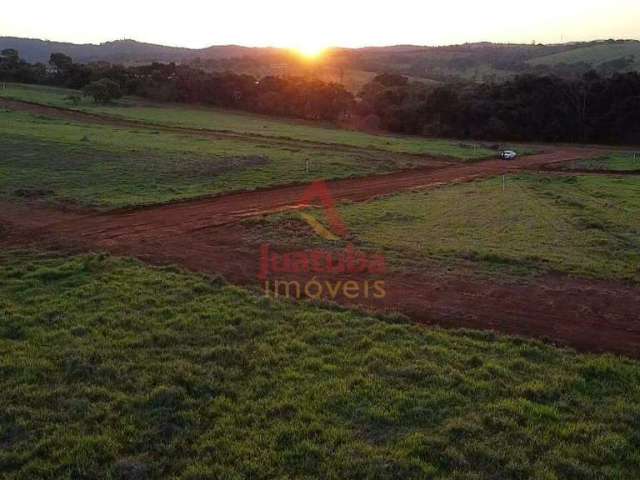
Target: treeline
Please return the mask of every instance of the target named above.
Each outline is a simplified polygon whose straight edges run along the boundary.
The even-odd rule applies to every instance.
[[[53,54],[48,65],[31,65],[21,60],[16,50],[3,50],[0,56],[0,80],[63,86],[83,90],[98,102],[107,102],[123,94],[139,96],[155,100],[205,104],[282,116],[333,121],[347,119],[360,120],[360,125],[400,133],[442,137],[499,140],[600,143],[640,143],[640,74],[635,72],[606,75],[592,71],[572,79],[547,75],[525,74],[501,83],[447,82],[436,85],[409,81],[407,77],[394,74],[379,75],[366,85],[356,98],[341,85],[308,78],[290,77],[266,77],[261,79],[232,73],[209,73],[189,65],[160,64],[126,67],[104,63],[76,64],[65,54]]]
[[[594,69],[601,74],[625,73],[634,70],[636,60],[633,51],[640,51],[640,43],[634,41],[609,40],[575,44],[545,45],[541,44],[519,45],[480,43],[434,47],[396,47],[376,49],[363,49],[342,53],[345,62],[350,68],[368,71],[388,71],[392,68],[391,73],[446,82],[463,79],[488,82],[495,82],[517,74],[553,75],[565,78],[576,78]],[[607,49],[610,61],[590,63],[579,61],[580,55],[573,56],[571,52],[575,50],[587,51],[591,48]],[[566,52],[567,63],[546,63],[535,60]]]
[[[431,87],[412,82],[399,75],[380,75],[363,88],[357,110],[361,116],[375,117],[382,128],[393,132],[443,137],[500,140],[599,143],[640,143],[640,74],[635,72],[605,76],[592,71],[575,80],[528,74],[497,84],[452,83]]]
[[[0,55],[0,81],[6,81],[59,86],[75,89],[82,89],[96,100],[104,104],[123,95],[134,95],[154,100],[204,104],[223,107],[241,109],[267,114],[317,120],[337,121],[353,108],[354,96],[341,85],[318,80],[296,77],[266,77],[259,79],[249,75],[240,75],[232,73],[207,73],[200,69],[187,65],[153,63],[149,65],[127,67],[105,63],[75,64],[70,57],[60,53],[52,54],[48,64],[29,64],[21,59],[16,50],[3,50]]]

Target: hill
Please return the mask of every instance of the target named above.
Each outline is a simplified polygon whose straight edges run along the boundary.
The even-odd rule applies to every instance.
[[[604,42],[600,44],[595,44],[581,45],[577,48],[567,51],[530,60],[529,63],[533,65],[557,65],[562,63],[569,64],[573,64],[583,62],[593,66],[599,66],[609,62],[624,58],[633,57],[633,65],[634,69],[640,69],[640,42],[634,41],[616,41],[614,42]]]
[[[640,59],[640,42],[631,40],[608,40],[584,43],[573,43],[546,45],[538,44],[510,44],[476,43],[437,47],[401,46],[353,50],[342,54],[350,57],[349,63],[356,68],[368,71],[389,71],[417,77],[424,77],[436,80],[464,79],[477,81],[498,80],[520,73],[534,72],[541,73],[553,73],[561,76],[578,75],[591,68],[606,67],[607,73],[632,69],[640,69],[640,65],[631,56]]]
[[[31,63],[46,63],[52,53],[60,52],[71,56],[76,62],[85,63],[103,61],[114,63],[124,63],[175,62],[184,62],[193,60],[198,57],[210,59],[230,58],[243,56],[254,50],[267,51],[271,49],[256,49],[234,45],[222,46],[214,46],[200,50],[144,43],[133,40],[120,40],[97,44],[77,44],[11,37],[0,37],[0,49],[13,48],[19,51],[22,58]]]
[[[229,71],[252,74],[257,76],[307,73],[311,70],[323,77],[332,77],[346,84],[362,85],[362,78],[369,78],[371,73],[393,72],[421,79],[441,81],[463,79],[481,82],[505,79],[519,73],[533,72],[552,73],[562,76],[580,75],[591,68],[601,69],[607,73],[640,69],[640,42],[633,40],[614,40],[546,45],[538,44],[495,44],[485,42],[436,47],[402,45],[354,49],[340,48],[331,49],[312,66],[286,49],[270,48],[253,48],[234,45],[216,46],[200,49],[179,48],[138,42],[133,40],[120,40],[98,44],[76,44],[10,37],[0,37],[0,49],[15,48],[26,61],[47,63],[51,53],[62,52],[72,57],[76,62],[85,63],[103,61],[112,63],[137,64],[157,62],[196,63],[204,69],[211,71]]]

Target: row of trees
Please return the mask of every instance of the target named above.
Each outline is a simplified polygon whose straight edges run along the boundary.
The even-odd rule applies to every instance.
[[[21,60],[15,50],[4,50],[0,56],[0,81],[46,84],[84,90],[98,102],[105,103],[122,95],[136,95],[155,100],[195,103],[242,109],[268,114],[318,120],[336,121],[352,109],[355,98],[342,85],[298,77],[267,77],[259,79],[249,75],[240,75],[232,73],[208,73],[192,66],[154,63],[149,65],[126,67],[104,63],[75,64],[70,57],[59,53],[52,54],[48,65],[31,65]]]
[[[155,63],[143,66],[127,67],[99,63],[86,65],[75,64],[67,55],[53,54],[48,65],[31,65],[21,60],[16,50],[3,50],[0,56],[0,81],[16,81],[56,85],[83,89],[98,102],[107,102],[123,94],[136,95],[156,100],[206,104],[283,116],[334,121],[350,115],[373,120],[373,124],[394,132],[444,137],[501,140],[630,143],[640,143],[640,75],[636,72],[605,75],[591,71],[572,79],[546,75],[525,74],[501,83],[448,82],[435,85],[409,81],[407,77],[393,74],[378,75],[362,89],[357,99],[341,85],[307,78],[291,77],[266,77],[259,80],[252,76],[229,73],[208,73],[193,66]]]
[[[640,74],[635,72],[605,76],[592,71],[577,79],[563,79],[554,76],[522,75],[501,83],[494,84],[452,83],[432,87],[408,82],[406,78],[396,75],[378,76],[363,89],[358,110],[361,115],[375,115],[384,129],[403,133],[450,137],[495,140],[547,141],[609,143],[640,143]]]

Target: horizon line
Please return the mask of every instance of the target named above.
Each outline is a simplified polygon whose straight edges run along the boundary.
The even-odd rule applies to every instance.
[[[350,47],[335,45],[328,46],[326,50],[336,49],[349,50],[356,50],[378,48],[411,47],[420,48],[438,48],[469,45],[485,44],[500,45],[516,45],[523,46],[542,45],[546,46],[597,43],[605,43],[609,41],[624,42],[640,42],[640,38],[593,38],[595,39],[547,43],[541,42],[533,42],[529,43],[517,42],[497,42],[486,40],[468,41],[463,43],[443,44],[418,44],[406,43],[375,45],[352,46]],[[292,47],[268,45],[249,45],[237,43],[212,44],[202,47],[192,47],[168,44],[150,42],[127,37],[116,39],[103,41],[98,43],[88,42],[79,43],[65,40],[54,40],[46,38],[26,37],[22,37],[10,35],[0,35],[0,38],[12,38],[22,40],[29,40],[53,43],[59,43],[80,46],[100,46],[111,43],[131,41],[140,44],[144,44],[169,48],[188,50],[204,50],[212,48],[233,47],[252,49],[261,49],[292,50]]]

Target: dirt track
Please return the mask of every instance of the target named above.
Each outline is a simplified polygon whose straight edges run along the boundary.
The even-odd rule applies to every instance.
[[[640,289],[611,282],[574,279],[562,276],[550,276],[529,284],[516,284],[474,279],[468,276],[424,271],[407,273],[391,273],[385,276],[388,293],[383,301],[370,300],[365,306],[378,309],[401,311],[417,321],[450,327],[489,328],[502,332],[545,339],[587,351],[620,353],[640,357]],[[104,249],[117,254],[134,256],[155,264],[177,263],[195,271],[221,274],[233,282],[257,286],[258,245],[248,240],[247,230],[239,220],[272,212],[304,207],[298,202],[307,186],[292,186],[135,210],[86,215],[4,205],[0,219],[6,231],[4,243],[23,245],[31,241],[90,249]],[[383,176],[328,182],[335,200],[363,201],[378,196],[408,190],[420,189],[545,166],[599,153],[577,149],[566,150],[524,158],[514,162],[492,161],[434,169],[415,170]]]
[[[85,214],[6,204],[0,205],[0,244],[16,246],[35,242],[41,245],[85,250],[102,249],[118,254],[133,256],[155,264],[175,263],[196,271],[221,274],[233,282],[258,287],[259,247],[241,221],[249,217],[304,207],[300,202],[307,185],[275,188],[235,194],[156,207],[100,214]],[[385,277],[388,295],[381,301],[369,300],[364,307],[400,311],[420,322],[451,327],[487,328],[506,333],[539,338],[593,352],[614,352],[640,358],[640,289],[613,282],[586,280],[554,275],[523,284],[481,280],[468,275],[429,270],[420,272],[388,273]],[[379,196],[527,170],[551,169],[558,164],[603,154],[599,149],[565,148],[509,162],[494,160],[473,164],[439,165],[387,175],[328,182],[335,201],[365,201]],[[119,120],[13,102],[13,108],[77,120],[120,125]],[[132,125],[148,127],[133,121]]]
[[[106,214],[90,215],[77,220],[56,224],[57,232],[78,235],[84,238],[97,240],[144,237],[150,233],[155,237],[165,235],[188,234],[205,229],[230,224],[249,217],[305,207],[300,201],[308,185],[295,185],[227,195],[213,198],[176,203],[158,207],[137,209]],[[496,161],[486,161],[470,165],[456,165],[437,169],[432,167],[404,171],[391,174],[327,182],[334,201],[364,201],[377,197],[405,191],[424,189],[452,183],[467,182],[480,178],[505,174],[584,157],[595,153],[578,149],[566,150],[526,157],[512,162]]]

